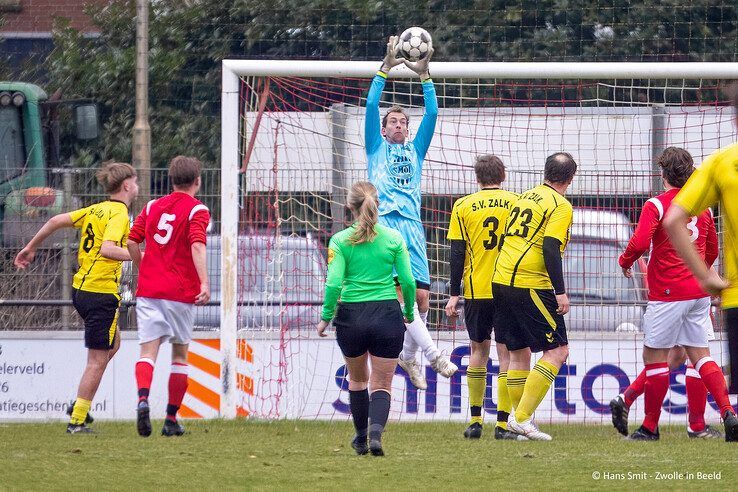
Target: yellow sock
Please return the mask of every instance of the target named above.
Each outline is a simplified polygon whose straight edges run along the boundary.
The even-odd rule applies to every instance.
[[[507,372],[500,372],[498,375],[498,389],[497,393],[498,397],[497,406],[497,421],[496,426],[507,430],[507,421],[512,408],[512,404],[507,385]]]
[[[510,369],[507,373],[507,388],[511,403],[512,409],[516,409],[519,405],[523,392],[526,380],[530,372],[527,370],[514,370]]]
[[[547,361],[539,360],[530,373],[526,381],[523,394],[521,398],[519,406],[516,408],[515,417],[518,422],[523,422],[529,420],[547,393],[557,374],[559,369],[555,366]]]
[[[76,425],[82,424],[84,423],[91,406],[91,401],[84,399],[78,397],[75,402],[71,418],[70,423]]]
[[[486,367],[467,367],[467,381],[469,396],[469,400],[471,416],[471,423],[476,423],[483,424],[482,412],[483,400],[486,387],[486,381],[487,371]]]

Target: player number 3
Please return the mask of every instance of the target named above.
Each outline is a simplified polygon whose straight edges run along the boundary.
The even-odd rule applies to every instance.
[[[160,232],[158,232],[153,236],[156,242],[162,245],[166,245],[171,238],[173,231],[173,225],[171,224],[176,218],[176,214],[171,214],[163,213],[160,218],[157,228]]]
[[[695,242],[698,239],[699,235],[699,230],[697,227],[697,223],[698,217],[691,217],[691,220],[687,223],[687,228],[690,232],[690,238],[691,242]]]

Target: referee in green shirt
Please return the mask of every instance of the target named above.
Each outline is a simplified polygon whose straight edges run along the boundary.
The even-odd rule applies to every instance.
[[[363,455],[370,451],[375,456],[383,456],[381,437],[388,418],[391,400],[391,383],[403,345],[405,322],[412,322],[416,287],[407,247],[399,232],[379,224],[377,189],[370,182],[358,182],[352,186],[347,198],[347,204],[355,218],[355,223],[331,237],[328,251],[328,271],[321,320],[317,327],[318,334],[324,338],[326,329],[332,319],[336,330],[336,338],[345,359],[348,371],[350,408],[356,432],[352,445],[357,454]],[[405,303],[403,312],[397,298],[394,280],[396,271]],[[371,372],[368,363],[371,357]]]

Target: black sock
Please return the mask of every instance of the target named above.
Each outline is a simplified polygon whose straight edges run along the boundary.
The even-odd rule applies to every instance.
[[[497,416],[497,422],[502,423],[507,423],[510,415],[508,412],[498,411]]]
[[[357,391],[349,391],[349,397],[350,409],[356,432],[356,436],[361,439],[361,438],[366,439],[368,428],[369,404],[369,394],[367,389]]]
[[[369,431],[369,436],[371,440],[375,440],[380,439],[388,419],[391,401],[389,392],[379,390],[372,393],[371,395],[369,407],[369,418],[370,422]]]

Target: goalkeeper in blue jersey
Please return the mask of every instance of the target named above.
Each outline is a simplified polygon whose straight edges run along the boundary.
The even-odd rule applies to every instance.
[[[379,222],[400,232],[409,249],[412,271],[417,286],[416,295],[418,313],[413,322],[406,325],[405,342],[398,363],[407,373],[412,383],[422,390],[428,386],[416,356],[420,348],[435,371],[446,377],[453,375],[458,369],[447,357],[441,353],[431,337],[426,326],[429,304],[430,279],[426,249],[425,234],[420,215],[421,197],[421,177],[422,165],[434,133],[438,111],[435,88],[430,76],[428,67],[433,51],[432,46],[424,59],[413,63],[397,57],[397,36],[389,38],[386,55],[381,68],[372,81],[367,98],[365,136],[369,180],[377,188],[379,200]],[[409,118],[400,106],[392,106],[380,120],[379,102],[388,73],[393,67],[403,63],[418,74],[422,82],[425,105],[425,113],[415,138],[410,141],[408,128]]]

